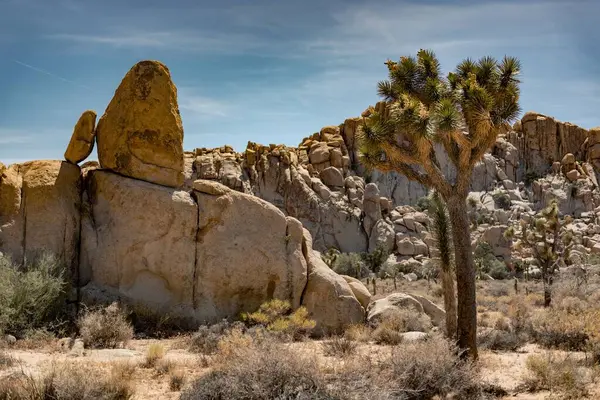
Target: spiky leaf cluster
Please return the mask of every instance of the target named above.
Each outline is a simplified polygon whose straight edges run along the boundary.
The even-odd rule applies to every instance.
[[[443,77],[439,61],[431,50],[420,50],[416,56],[401,57],[398,62],[387,60],[388,79],[378,83],[378,92],[386,101],[385,113],[371,109],[370,115],[364,119],[359,135],[361,146],[362,161],[366,166],[386,171],[395,170],[427,186],[436,188],[444,196],[452,187],[443,184],[445,180],[435,160],[433,145],[440,142],[459,171],[467,172],[462,179],[466,182],[474,165],[493,144],[498,134],[519,115],[519,81],[520,63],[516,58],[506,57],[500,61],[488,56],[476,61],[467,58],[457,66],[455,71]]]

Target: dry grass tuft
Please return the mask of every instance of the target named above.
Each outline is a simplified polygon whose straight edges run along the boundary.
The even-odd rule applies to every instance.
[[[115,348],[128,342],[133,336],[133,329],[126,316],[116,302],[109,306],[98,310],[87,311],[80,319],[78,323],[81,335],[87,348]]]
[[[371,329],[367,326],[363,324],[355,324],[348,327],[344,333],[344,337],[350,340],[360,342],[369,342],[371,339]]]
[[[131,367],[123,364],[114,364],[110,373],[100,373],[94,366],[71,363],[55,364],[39,379],[22,374],[16,374],[0,381],[0,400],[80,400],[94,399],[111,400],[126,400],[132,398],[135,390],[132,381],[133,371]]]
[[[169,377],[169,387],[171,391],[180,391],[184,385],[186,380],[185,374],[183,370],[179,369],[174,369],[170,372]]]
[[[334,336],[329,340],[322,344],[325,355],[332,356],[342,357],[346,357],[355,353],[357,348],[357,343],[345,337]]]
[[[152,368],[156,367],[158,362],[162,360],[165,354],[165,349],[161,344],[157,343],[152,343],[148,348],[146,354],[144,363],[144,367],[148,368]]]
[[[526,364],[529,374],[525,381],[525,385],[530,391],[548,390],[559,395],[561,399],[580,399],[586,397],[588,393],[586,386],[593,381],[594,377],[574,359],[568,355],[566,356],[557,356],[550,352],[540,355],[532,355],[527,359]]]
[[[6,369],[12,367],[15,363],[15,361],[13,357],[6,353],[0,350],[0,370]]]

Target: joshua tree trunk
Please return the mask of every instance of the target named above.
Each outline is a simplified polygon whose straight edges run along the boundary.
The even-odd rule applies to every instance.
[[[552,290],[553,278],[551,274],[550,274],[546,271],[544,274],[542,281],[543,281],[544,297],[544,307],[550,307],[552,299]]]
[[[451,222],[455,253],[455,260],[457,283],[457,337],[459,349],[468,351],[468,355],[473,359],[477,359],[477,313],[476,302],[475,269],[472,252],[466,200],[468,193],[465,189],[464,193],[454,193],[446,199]]]
[[[441,276],[442,280],[442,287],[444,299],[444,303],[446,314],[446,330],[448,338],[452,339],[456,337],[457,333],[457,307],[456,300],[454,279],[452,271],[442,266]]]

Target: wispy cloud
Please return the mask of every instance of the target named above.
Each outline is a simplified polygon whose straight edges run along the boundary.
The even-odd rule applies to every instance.
[[[187,116],[192,116],[195,118],[222,117],[226,116],[230,106],[224,102],[208,97],[203,96],[196,94],[194,88],[180,87],[178,91],[178,100],[180,109],[186,112]]]
[[[0,145],[4,145],[21,144],[31,143],[35,140],[34,136],[29,135],[22,131],[17,129],[4,129],[0,128]]]
[[[31,65],[15,59],[12,59],[13,62],[29,69],[37,72],[51,77],[73,85],[83,88],[87,90],[92,90],[89,87],[63,77],[40,68]]]

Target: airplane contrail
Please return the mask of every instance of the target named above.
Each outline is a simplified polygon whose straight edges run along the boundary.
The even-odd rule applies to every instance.
[[[62,77],[44,70],[31,65],[25,63],[15,59],[11,60],[20,65],[35,71],[46,75],[60,80],[64,82],[72,84],[88,90],[92,90],[90,87],[86,86]]]

